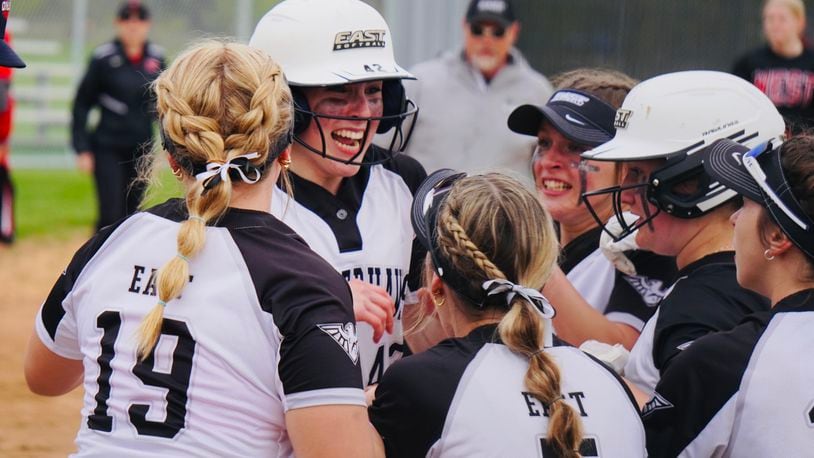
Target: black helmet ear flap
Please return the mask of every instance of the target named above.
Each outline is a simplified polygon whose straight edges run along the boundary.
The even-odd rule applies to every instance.
[[[397,127],[404,119],[401,114],[406,112],[408,108],[407,103],[406,92],[401,80],[396,79],[384,80],[382,86],[383,112],[383,116],[387,118],[381,120],[376,132],[380,134],[385,133],[394,127]]]
[[[296,87],[290,87],[292,95],[295,113],[294,126],[294,135],[300,135],[306,130],[312,119],[307,99],[303,91]]]

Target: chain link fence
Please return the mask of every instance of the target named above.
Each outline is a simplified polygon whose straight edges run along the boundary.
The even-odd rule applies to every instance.
[[[737,56],[761,43],[760,14],[762,1],[700,0],[515,0],[516,13],[523,26],[518,45],[535,68],[548,75],[582,66],[603,66],[620,70],[642,79],[661,73],[686,69],[707,69],[728,70]],[[120,0],[26,0],[14,2],[10,27],[15,35],[15,47],[30,66],[15,73],[13,90],[18,102],[13,140],[13,158],[59,152],[68,164],[70,107],[75,87],[94,48],[114,36],[113,20]],[[259,18],[280,0],[145,0],[153,14],[152,40],[165,48],[170,58],[192,41],[204,37],[235,37],[246,41]],[[407,67],[461,44],[463,16],[468,0],[364,0],[383,12],[391,27],[398,61]]]

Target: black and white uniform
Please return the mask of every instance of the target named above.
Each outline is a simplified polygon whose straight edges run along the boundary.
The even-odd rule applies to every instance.
[[[800,457],[814,454],[814,365],[806,361],[814,350],[814,290],[808,289],[789,296],[777,303],[772,310],[754,314],[729,332],[717,333],[700,339],[678,357],[665,373],[657,388],[656,397],[646,405],[643,414],[651,457]]]
[[[388,457],[471,457],[553,457],[546,442],[548,424],[547,407],[526,391],[524,380],[530,360],[513,352],[498,341],[496,324],[477,328],[464,338],[447,339],[429,350],[403,359],[390,368],[377,388],[374,403],[369,409],[370,419],[383,439]],[[579,413],[583,426],[584,438],[580,451],[583,457],[642,457],[645,453],[644,432],[636,404],[624,383],[608,368],[577,349],[558,343],[545,350],[559,366],[564,400]]]
[[[632,350],[624,371],[625,377],[651,396],[662,374],[666,370],[673,358],[698,338],[710,333],[729,330],[736,326],[744,317],[752,313],[768,310],[769,304],[767,299],[741,287],[737,282],[733,251],[711,254],[686,266],[679,271],[677,280],[659,306],[653,317],[649,320]]]
[[[384,163],[360,168],[357,174],[342,181],[339,191],[334,195],[318,185],[291,173],[294,199],[290,199],[283,189],[275,188],[271,211],[304,238],[311,248],[325,259],[348,280],[359,279],[386,289],[397,305],[393,332],[384,334],[378,343],[373,342],[373,328],[366,323],[358,323],[362,374],[366,385],[378,383],[385,369],[408,351],[404,341],[401,317],[403,303],[416,303],[415,292],[419,288],[421,266],[426,252],[414,238],[410,217],[413,195],[427,174],[418,162],[406,155],[396,155]],[[366,154],[368,161],[389,153],[372,144]]]
[[[589,304],[612,321],[626,324],[641,332],[645,324],[655,311],[656,307],[666,293],[666,287],[674,280],[676,271],[674,258],[659,255],[643,250],[630,251],[625,253],[637,269],[637,275],[633,276],[626,275],[615,268],[598,247],[602,228],[595,228],[581,235],[570,242],[562,249],[559,265],[569,280]]]
[[[146,456],[290,456],[293,452],[285,427],[285,412],[292,409],[328,404],[365,405],[354,327],[350,292],[346,282],[289,228],[267,213],[230,208],[214,227],[207,227],[205,247],[190,262],[190,280],[181,296],[166,305],[161,335],[153,352],[141,363],[136,358],[136,329],[156,303],[155,271],[175,253],[179,222],[186,218],[183,200],[171,200],[147,212],[141,212],[101,231],[79,250],[42,305],[36,324],[37,335],[50,350],[64,358],[81,360],[85,366],[83,418],[77,441],[79,456]]]

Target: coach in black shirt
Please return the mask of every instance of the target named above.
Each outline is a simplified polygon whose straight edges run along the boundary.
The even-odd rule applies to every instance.
[[[150,149],[152,134],[153,111],[149,86],[165,66],[163,50],[147,41],[147,35],[151,26],[149,10],[142,4],[130,1],[119,7],[116,20],[117,36],[113,41],[102,45],[95,50],[77,92],[73,107],[72,132],[72,146],[78,155],[77,162],[81,171],[94,174],[99,207],[97,229],[106,226],[135,211],[143,195],[144,187],[140,185],[130,186],[137,174],[136,169],[139,158]],[[101,109],[101,118],[95,130],[90,133],[87,128],[88,113],[95,105]]]

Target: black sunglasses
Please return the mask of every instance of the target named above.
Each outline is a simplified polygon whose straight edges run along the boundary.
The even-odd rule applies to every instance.
[[[473,36],[480,36],[484,35],[486,28],[491,29],[490,35],[496,38],[502,38],[506,32],[506,28],[502,26],[497,25],[491,26],[492,25],[486,27],[481,24],[470,24],[470,31]]]

